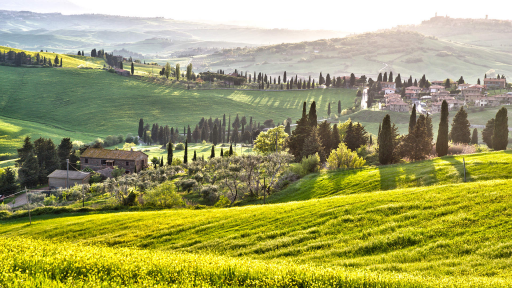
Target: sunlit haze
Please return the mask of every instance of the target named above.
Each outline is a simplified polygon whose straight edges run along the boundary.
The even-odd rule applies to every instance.
[[[437,12],[439,16],[447,16],[457,18],[483,18],[487,15],[493,19],[501,19],[506,20],[511,18],[508,9],[497,9],[497,7],[507,7],[509,1],[494,1],[488,6],[482,3],[470,5],[471,1],[453,1],[435,0],[419,3],[405,0],[385,1],[319,1],[315,2],[263,1],[249,1],[243,2],[232,0],[227,0],[219,2],[200,0],[195,1],[192,9],[189,1],[147,0],[143,2],[91,0],[87,1],[73,0],[38,0],[36,4],[31,7],[25,5],[36,0],[22,1],[4,0],[0,5],[0,9],[17,10],[29,10],[39,12],[86,13],[96,13],[144,17],[163,17],[181,20],[254,26],[268,28],[309,29],[317,29],[336,30],[350,32],[360,32],[388,28],[398,25],[419,24],[423,20],[433,17]]]

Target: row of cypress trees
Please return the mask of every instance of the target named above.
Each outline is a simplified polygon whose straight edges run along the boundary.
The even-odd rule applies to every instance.
[[[432,148],[432,126],[431,117],[422,115],[416,120],[416,107],[414,104],[409,123],[409,134],[401,137],[398,132],[398,128],[392,123],[389,114],[384,117],[381,127],[379,127],[378,141],[379,147],[379,162],[384,165],[398,162],[403,157],[407,157],[411,160],[419,160],[424,159],[430,152]],[[439,125],[437,139],[435,145],[437,156],[441,157],[448,154],[449,142],[467,144],[478,144],[478,133],[476,128],[471,132],[467,113],[462,106],[454,117],[451,126],[451,130],[449,130],[449,114],[447,101],[443,101],[441,109],[441,117]],[[508,144],[508,122],[507,109],[503,106],[497,113],[495,118],[489,120],[482,134],[483,141],[491,148],[495,150],[505,150]]]

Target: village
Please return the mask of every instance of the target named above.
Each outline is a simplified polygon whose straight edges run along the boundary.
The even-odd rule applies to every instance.
[[[440,113],[442,102],[446,101],[450,110],[457,110],[461,107],[494,107],[506,104],[510,104],[512,99],[512,92],[508,92],[500,95],[490,96],[487,91],[506,89],[508,84],[503,76],[502,78],[485,78],[483,85],[478,84],[454,83],[451,80],[431,81],[431,86],[422,88],[416,86],[412,86],[404,88],[397,88],[395,82],[380,82],[382,88],[380,94],[384,96],[377,104],[379,110],[385,110],[408,113],[413,109],[413,105],[416,105],[417,111],[423,114],[429,113],[430,114]]]

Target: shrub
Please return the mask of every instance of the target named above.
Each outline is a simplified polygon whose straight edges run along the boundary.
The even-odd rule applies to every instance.
[[[43,201],[43,204],[46,206],[54,206],[56,202],[56,197],[53,195],[48,196],[50,197],[45,197]]]
[[[288,170],[283,173],[279,179],[276,184],[276,187],[280,190],[284,189],[287,186],[291,183],[292,183],[300,179],[301,175],[290,170]],[[302,171],[302,167],[297,165],[297,166],[301,168],[301,172]]]
[[[198,185],[197,181],[193,179],[187,179],[182,181],[181,182],[180,180],[179,185],[183,190],[184,191],[191,192],[189,191]]]
[[[185,147],[184,143],[179,143],[175,145],[175,150],[184,150],[185,148]]]
[[[300,163],[303,171],[306,174],[304,176],[311,173],[314,173],[319,171],[320,163],[320,158],[317,152],[315,155],[311,155],[303,158]]]
[[[125,139],[125,142],[128,143],[132,143],[134,142],[134,138],[132,134],[130,133],[128,133]]]
[[[206,185],[202,187],[200,192],[201,196],[204,200],[208,200],[212,203],[216,202],[219,197],[218,194],[218,187],[214,185]]]
[[[363,158],[358,156],[357,152],[349,150],[344,143],[340,143],[337,149],[333,150],[329,156],[327,160],[328,165],[329,169],[352,168],[359,168],[363,166],[366,162]]]
[[[455,155],[472,154],[476,152],[476,148],[475,145],[464,144],[460,143],[454,143],[456,144],[451,144],[448,149],[448,154],[446,155]]]
[[[182,199],[175,191],[175,185],[169,181],[163,183],[152,189],[148,190],[144,196],[144,200],[147,205],[161,207],[177,207],[185,205]]]
[[[227,207],[231,205],[231,201],[226,197],[223,195],[222,194],[219,198],[219,200],[215,203],[214,207],[220,208]]]

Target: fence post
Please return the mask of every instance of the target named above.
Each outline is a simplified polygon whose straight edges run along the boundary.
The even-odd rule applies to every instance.
[[[466,182],[466,169],[465,160],[463,157],[463,161],[464,175],[464,182]]]
[[[30,224],[31,226],[31,215],[30,200],[28,191],[25,185],[25,192],[27,196],[28,206],[29,214],[29,218]]]

